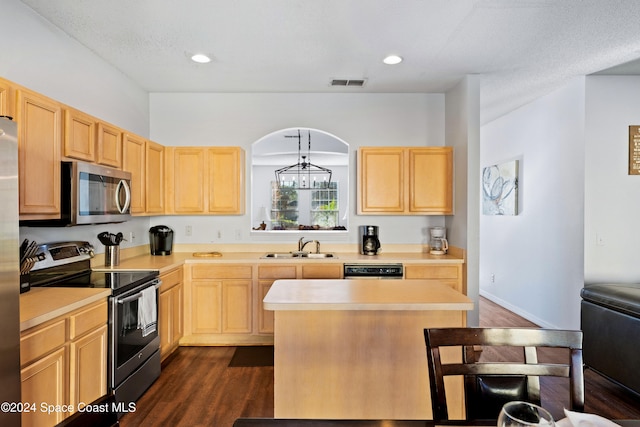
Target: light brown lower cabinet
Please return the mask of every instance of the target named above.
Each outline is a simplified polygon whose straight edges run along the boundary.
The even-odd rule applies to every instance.
[[[26,330],[21,333],[21,362],[22,402],[29,405],[28,409],[22,412],[22,426],[37,426],[49,427],[58,423],[77,410],[78,402],[91,402],[105,394],[107,390],[107,304],[106,300],[79,309],[32,328]]]
[[[158,315],[161,357],[163,360],[170,355],[179,345],[179,341],[183,334],[183,268],[180,267],[169,272],[159,275],[162,282],[159,295],[159,310]]]
[[[259,297],[256,309],[258,320],[258,328],[257,332],[260,334],[274,334],[274,312],[263,308],[262,301],[270,289],[274,281],[280,279],[341,279],[343,276],[343,265],[340,263],[333,264],[325,263],[301,264],[297,263],[288,265],[258,265],[258,293]]]
[[[267,265],[263,263],[253,264],[228,264],[208,263],[185,265],[185,310],[185,331],[180,343],[186,345],[239,345],[272,343],[274,327],[273,312],[264,310],[262,302],[274,281],[278,279],[338,279],[342,278],[342,263],[307,263],[274,264]]]
[[[212,344],[248,342],[253,329],[253,266],[249,264],[198,264],[188,267],[186,272],[185,313],[185,343],[190,344]]]
[[[68,349],[64,346],[22,368],[21,372],[22,402],[29,406],[22,413],[22,426],[53,426],[63,420],[68,414],[61,411],[42,411],[40,405],[44,404],[62,408],[67,402],[68,388],[65,379],[65,364]]]
[[[466,295],[466,289],[464,277],[465,272],[463,263],[453,263],[451,264],[404,264],[404,271],[405,279],[421,279],[428,282],[443,283]]]

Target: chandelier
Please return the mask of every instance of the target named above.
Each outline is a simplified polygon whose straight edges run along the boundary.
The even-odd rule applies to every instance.
[[[298,129],[297,135],[285,135],[285,138],[298,138],[298,161],[296,164],[275,170],[276,181],[280,188],[305,189],[328,188],[331,181],[332,171],[329,169],[311,163],[310,155],[311,151],[311,134],[309,129],[308,134],[308,145],[306,155],[302,155],[301,148],[301,141],[302,139],[300,130]]]

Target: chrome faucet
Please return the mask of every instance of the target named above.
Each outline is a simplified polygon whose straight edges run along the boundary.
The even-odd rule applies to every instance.
[[[315,243],[316,245],[316,253],[320,253],[320,242],[317,240],[309,240],[305,241],[303,236],[301,237],[298,242],[298,252],[302,252],[305,246],[309,243]]]

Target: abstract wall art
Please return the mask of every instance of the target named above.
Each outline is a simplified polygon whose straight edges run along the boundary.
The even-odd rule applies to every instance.
[[[511,161],[486,167],[482,169],[482,211],[484,215],[518,215],[518,160]]]

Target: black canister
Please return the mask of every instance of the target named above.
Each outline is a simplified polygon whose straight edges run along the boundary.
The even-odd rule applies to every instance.
[[[163,225],[159,225],[150,228],[149,233],[150,247],[150,251],[151,255],[170,255],[172,250],[173,238],[173,230],[167,226]]]

